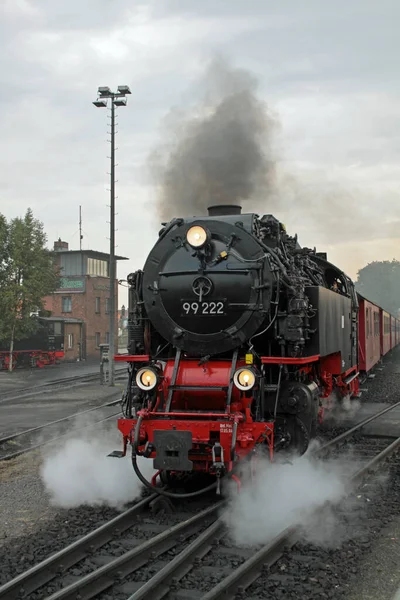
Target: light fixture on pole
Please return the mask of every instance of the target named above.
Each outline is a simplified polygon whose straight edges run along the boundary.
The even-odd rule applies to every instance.
[[[110,197],[110,258],[109,267],[110,289],[109,312],[109,363],[110,367],[109,376],[109,385],[114,387],[115,379],[115,367],[114,358],[115,352],[116,308],[116,272],[115,249],[115,107],[126,106],[126,100],[125,96],[131,94],[130,88],[125,85],[121,85],[116,92],[112,92],[109,87],[104,86],[98,88],[98,99],[92,103],[99,108],[107,108],[108,99],[111,99],[111,148]]]

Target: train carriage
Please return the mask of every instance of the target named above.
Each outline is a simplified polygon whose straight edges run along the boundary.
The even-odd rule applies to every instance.
[[[391,349],[395,348],[396,344],[396,319],[391,314],[390,321],[390,347]]]
[[[380,307],[358,294],[359,300],[359,334],[358,338],[359,354],[359,370],[363,372],[367,372],[371,370],[381,358],[381,322],[382,318],[380,312]]]
[[[380,323],[381,351],[381,355],[384,356],[390,351],[391,347],[391,343],[390,320],[390,314],[382,309],[380,309]]]

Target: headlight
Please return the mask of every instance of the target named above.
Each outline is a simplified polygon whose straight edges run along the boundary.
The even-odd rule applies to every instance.
[[[157,385],[158,379],[157,373],[153,370],[149,368],[141,368],[136,375],[136,383],[140,389],[147,391],[152,390]]]
[[[254,385],[256,380],[255,375],[253,371],[247,368],[241,368],[236,371],[234,375],[234,383],[236,387],[240,390],[245,391],[250,390]]]
[[[187,231],[186,238],[187,242],[194,248],[201,248],[206,243],[208,239],[208,235],[206,230],[200,226],[193,226]]]

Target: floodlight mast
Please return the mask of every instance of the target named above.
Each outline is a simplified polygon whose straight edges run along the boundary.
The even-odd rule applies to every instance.
[[[116,271],[115,248],[115,106],[126,106],[126,100],[125,96],[131,94],[130,88],[126,85],[118,86],[118,92],[112,92],[109,87],[104,86],[98,88],[98,99],[92,103],[99,108],[106,108],[108,99],[111,99],[111,152],[110,191],[110,255],[109,268],[110,288],[109,313],[109,386],[115,386],[115,366],[114,357],[115,353],[116,321]]]

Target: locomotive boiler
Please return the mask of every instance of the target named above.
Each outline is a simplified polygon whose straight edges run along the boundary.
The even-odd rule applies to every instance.
[[[129,275],[128,355],[118,355],[115,360],[129,362],[129,382],[123,397],[123,418],[117,423],[123,437],[124,449],[112,456],[124,456],[131,444],[133,465],[138,477],[148,486],[137,465],[137,455],[152,459],[154,468],[170,481],[187,473],[204,472],[216,478],[213,484],[219,487],[220,478],[228,474],[235,477],[236,470],[245,460],[264,455],[272,459],[275,452],[288,450],[304,453],[330,401],[358,393],[357,350],[357,298],[352,281],[339,269],[327,261],[326,255],[300,246],[296,236],[290,236],[282,223],[271,215],[242,214],[240,206],[210,206],[207,216],[174,219],[164,224],[142,270]]]

